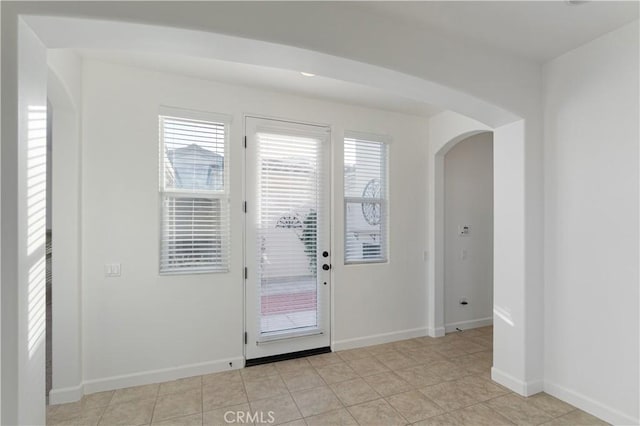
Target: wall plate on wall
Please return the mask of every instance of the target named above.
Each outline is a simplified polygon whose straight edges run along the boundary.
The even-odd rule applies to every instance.
[[[113,263],[111,264],[105,264],[104,267],[105,273],[105,277],[119,277],[121,274],[121,264],[119,263]]]

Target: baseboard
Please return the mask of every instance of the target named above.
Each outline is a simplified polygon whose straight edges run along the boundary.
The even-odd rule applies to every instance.
[[[545,381],[544,386],[544,391],[549,394],[570,404],[609,423],[616,425],[636,425],[640,424],[640,419],[628,415],[608,406],[602,404],[584,395],[556,384]]]
[[[493,317],[483,318],[479,319],[463,321],[447,324],[445,326],[445,333],[455,332],[457,328],[463,330],[467,330],[482,327],[489,326],[493,324]]]
[[[56,389],[51,389],[49,392],[49,404],[54,405],[66,403],[75,402],[80,400],[84,394],[84,388],[82,384],[76,386]]]
[[[445,332],[445,328],[443,327],[437,327],[435,328],[428,328],[427,332],[427,336],[436,338],[437,337],[442,337],[446,334]]]
[[[404,330],[367,336],[349,339],[334,341],[331,348],[335,351],[345,350],[374,345],[387,343],[402,340],[418,337],[423,337],[427,335],[427,328],[416,328],[414,329]]]
[[[543,380],[536,380],[525,382],[514,377],[493,367],[491,368],[491,378],[496,382],[523,396],[530,396],[542,392],[544,388],[544,384]]]
[[[87,394],[141,385],[163,382],[189,377],[243,368],[245,359],[242,357],[238,357],[208,362],[188,365],[171,368],[155,370],[125,375],[114,376],[100,379],[88,380],[84,382],[84,393]]]

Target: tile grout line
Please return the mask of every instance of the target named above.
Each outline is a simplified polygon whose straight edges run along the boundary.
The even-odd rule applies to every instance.
[[[287,391],[287,393],[293,402],[301,417],[300,418],[306,425],[307,423],[304,416],[304,415],[301,410],[294,398],[289,388],[279,372],[278,373],[280,378],[283,382]]]
[[[149,425],[152,424],[155,416],[155,411],[159,395],[160,387],[160,383],[158,383],[158,388],[156,391],[156,396],[154,402],[151,419],[149,423]]]
[[[347,412],[354,420],[359,426],[360,424],[349,409],[350,408],[362,404],[380,399],[386,402],[394,411],[398,413],[402,419],[407,420],[404,416],[397,411],[386,399],[386,398],[377,391],[371,387],[364,377],[368,376],[363,376],[359,373],[353,370],[357,375],[359,380],[361,380],[375,392],[378,397],[372,400],[362,402],[350,405],[348,405],[342,401],[333,388],[332,385],[336,385],[340,383],[343,383],[350,380],[346,380],[332,383],[331,385],[327,383],[327,385],[341,403],[343,407]],[[375,374],[381,374],[390,372],[393,373],[393,370],[389,369],[388,371],[379,372]],[[341,358],[346,365],[350,367],[349,362]],[[379,362],[376,357],[369,352],[370,356],[371,356]],[[351,361],[356,361],[363,358],[357,359]],[[349,379],[352,380],[358,380],[356,379]],[[407,421],[407,424],[411,423]]]
[[[482,403],[486,403],[505,396],[510,395],[514,395],[523,399],[525,403],[535,395],[533,395],[530,397],[525,397],[516,393],[512,391],[508,391],[507,393],[479,402]],[[574,411],[578,410],[576,407],[572,407],[572,409],[565,413],[555,416],[543,409],[534,406],[534,408],[540,411],[549,416],[552,420],[561,417]],[[491,407],[487,407],[489,408],[497,412],[498,411]],[[543,393],[545,392],[540,392]]]
[[[348,407],[340,398],[330,384],[329,384],[320,376],[323,381],[324,382],[326,387],[331,391],[334,396],[342,406],[340,409],[332,410],[323,413],[319,413],[318,415],[325,414],[332,411],[336,411],[342,409],[348,410],[347,411],[353,419],[353,415],[349,412]],[[341,382],[335,382],[334,385],[337,383],[343,383]],[[356,423],[360,424],[358,423],[356,419]],[[311,417],[313,416],[308,416]]]
[[[245,378],[239,370],[238,372],[246,399],[250,414],[252,411],[252,407],[250,402],[248,393],[246,388],[245,379]],[[203,415],[203,425],[204,423],[204,413]],[[248,368],[246,366],[242,368],[244,369]]]
[[[408,425],[412,424],[412,422],[411,422],[401,413],[384,397],[381,398],[399,415],[400,415],[401,418],[405,420]],[[414,421],[413,423],[415,423]]]
[[[310,416],[305,417],[292,395],[292,397],[302,416],[303,420],[307,423],[305,419],[312,417],[343,409],[349,410],[332,388],[330,384],[326,382],[326,381],[320,374],[317,367],[313,366],[313,364],[309,363],[314,373],[318,375],[322,381],[323,385],[311,387],[311,388],[297,390],[300,391],[305,391],[315,389],[322,387],[327,387],[332,393],[336,398],[342,407],[338,409],[332,410],[327,411]]]
[[[104,415],[109,407],[114,395],[115,395],[115,391],[114,390],[110,398],[109,397],[109,401],[106,406],[105,405],[100,415],[96,424],[96,426],[99,426],[101,422]],[[84,396],[83,394],[83,398],[84,400]]]
[[[200,409],[201,418],[200,425],[203,426],[204,424],[204,377],[202,374],[200,377],[200,405],[201,411]]]

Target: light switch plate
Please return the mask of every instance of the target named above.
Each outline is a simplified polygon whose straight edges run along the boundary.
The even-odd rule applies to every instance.
[[[121,264],[119,263],[114,263],[110,264],[105,264],[104,268],[106,277],[119,277],[121,274]]]

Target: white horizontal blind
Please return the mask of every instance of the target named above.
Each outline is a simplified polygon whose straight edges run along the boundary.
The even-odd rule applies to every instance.
[[[208,121],[175,116],[161,115],[159,119],[160,129],[160,186],[162,202],[160,273],[228,272],[230,255],[229,250],[229,216],[227,154],[228,126],[226,122]]]
[[[345,219],[345,263],[383,262],[387,260],[388,239],[387,234],[388,225],[387,184],[387,143],[355,137],[344,137],[344,197]]]
[[[270,335],[304,331],[318,327],[317,250],[320,243],[318,230],[322,225],[322,195],[321,140],[311,137],[294,135],[286,133],[257,132],[257,183],[258,207],[257,241],[260,325],[259,329],[263,340]]]

